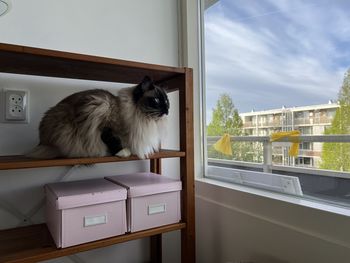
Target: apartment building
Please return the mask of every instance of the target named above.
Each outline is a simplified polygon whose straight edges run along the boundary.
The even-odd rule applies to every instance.
[[[305,106],[275,109],[242,113],[240,115],[243,121],[244,131],[246,135],[263,136],[267,136],[274,132],[284,131],[299,130],[304,135],[320,135],[324,134],[325,129],[330,126],[334,117],[336,110],[339,106],[338,104],[331,101],[327,104]],[[293,158],[288,155],[288,147],[284,146],[273,146],[273,163],[277,165],[286,165],[308,167],[319,167],[322,149],[322,143],[314,142],[304,142],[300,144],[299,157]]]

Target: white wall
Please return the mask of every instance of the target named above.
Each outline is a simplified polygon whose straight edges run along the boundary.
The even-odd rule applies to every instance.
[[[252,194],[216,185],[206,182],[196,182],[197,249],[197,262],[204,263],[235,263],[241,262],[274,263],[347,263],[350,258],[350,238],[349,217],[330,213]]]
[[[178,66],[178,25],[176,0],[140,0],[126,1],[106,0],[102,1],[90,0],[25,0],[12,0],[12,8],[9,13],[0,18],[0,42],[102,56],[174,66]],[[104,88],[115,92],[120,85],[98,82],[0,74],[0,90],[4,88],[21,88],[28,89],[30,93],[29,107],[30,111],[30,124],[12,124],[0,123],[0,155],[23,154],[39,142],[37,128],[42,114],[61,99],[74,92],[88,88]],[[25,221],[21,215],[30,214],[33,207],[38,206],[43,198],[43,184],[59,180],[71,168],[67,167],[31,169],[5,171],[0,171],[0,229],[9,228],[21,225],[44,222],[43,209],[39,209],[31,218]],[[74,257],[54,260],[52,262],[105,262],[137,262],[149,262],[149,240],[145,239],[78,254]],[[72,170],[67,180],[88,179],[108,175],[147,170],[149,166],[146,161],[121,164],[100,164],[93,167],[83,167]],[[178,147],[178,112],[177,94],[172,94],[168,137],[163,146]],[[179,262],[179,233],[164,234],[164,262]],[[178,160],[166,160],[163,165],[163,172],[172,177],[179,177]]]

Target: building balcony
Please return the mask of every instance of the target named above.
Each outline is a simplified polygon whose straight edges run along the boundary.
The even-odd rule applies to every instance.
[[[271,120],[273,121],[260,122],[259,125],[261,127],[277,127],[281,126],[281,124],[280,120]]]
[[[300,149],[299,152],[299,156],[308,157],[321,157],[321,151],[310,150],[304,149]]]
[[[333,120],[333,118],[332,117],[322,116],[320,117],[315,117],[314,119],[314,123],[317,124],[331,124]]]
[[[332,118],[325,116],[320,116],[322,117],[306,118],[295,118],[294,121],[294,125],[306,125],[323,124],[331,124],[332,120]]]
[[[295,118],[294,121],[294,125],[308,125],[313,124],[313,119],[307,118]]]
[[[280,146],[276,146],[272,147],[272,155],[283,155],[283,148]]]
[[[244,122],[243,127],[246,128],[255,128],[256,127],[255,123],[254,123],[251,121],[246,121],[248,122]]]

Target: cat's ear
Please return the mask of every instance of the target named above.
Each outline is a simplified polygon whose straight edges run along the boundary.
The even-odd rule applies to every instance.
[[[149,88],[153,86],[153,82],[149,76],[145,76],[141,83],[140,84],[142,87],[143,92],[144,92],[149,89]]]
[[[150,89],[150,87],[153,87],[153,83],[150,77],[149,76],[145,76],[141,83],[136,86],[133,91],[133,96],[134,102],[137,102],[143,95],[146,91]]]

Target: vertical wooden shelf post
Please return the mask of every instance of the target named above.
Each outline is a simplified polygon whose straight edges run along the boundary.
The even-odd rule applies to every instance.
[[[154,263],[161,263],[162,261],[162,234],[158,234],[150,237],[151,241],[150,239],[151,253],[151,262]],[[150,170],[151,172],[161,174],[161,159],[151,159],[150,162]]]
[[[157,158],[153,159],[151,159],[150,162],[150,170],[153,174],[154,173],[162,174],[161,169],[161,159]]]
[[[179,90],[180,137],[180,150],[186,153],[186,156],[180,158],[180,172],[182,184],[181,205],[182,213],[182,221],[186,223],[186,228],[181,230],[181,263],[195,263],[195,210],[194,187],[194,136],[193,113],[193,70],[187,67],[184,74],[172,81],[171,85],[178,86]],[[151,257],[154,262],[162,262],[160,261],[155,261],[161,259],[161,235],[151,237]],[[151,171],[154,172],[161,173],[161,163],[160,159],[151,160]]]
[[[193,114],[193,71],[189,68],[185,68],[185,75],[181,79],[179,87],[180,113],[180,150],[186,152],[186,156],[181,158],[180,159],[180,170],[183,190],[182,191],[182,220],[186,223],[186,227],[181,232],[181,255],[182,263],[195,263],[195,211],[194,188],[194,137]]]

